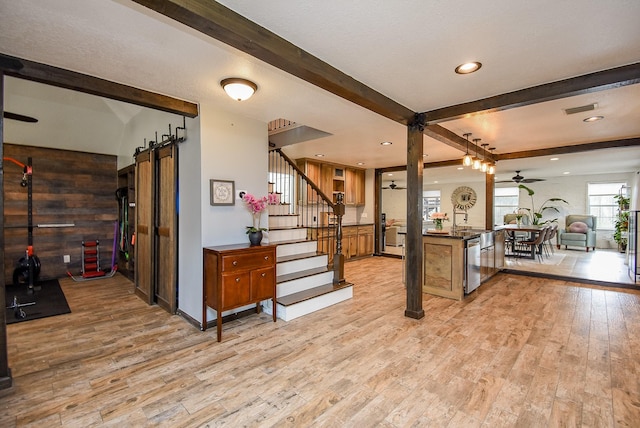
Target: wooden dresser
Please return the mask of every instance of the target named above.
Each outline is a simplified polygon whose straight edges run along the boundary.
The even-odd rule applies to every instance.
[[[203,248],[203,314],[202,331],[207,329],[207,306],[217,311],[217,340],[221,342],[222,312],[255,303],[257,312],[261,311],[260,302],[272,298],[273,306],[273,321],[276,321],[276,245],[251,246],[247,244],[241,244]]]

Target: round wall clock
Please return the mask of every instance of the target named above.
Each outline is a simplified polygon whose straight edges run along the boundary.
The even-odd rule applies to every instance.
[[[466,211],[467,210],[475,205],[477,198],[476,192],[472,188],[465,186],[460,186],[454,190],[451,199],[454,209]]]

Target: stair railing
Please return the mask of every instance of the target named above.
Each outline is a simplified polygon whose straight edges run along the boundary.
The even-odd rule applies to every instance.
[[[274,149],[269,152],[269,192],[278,196],[278,205],[288,205],[287,214],[297,215],[297,227],[303,227],[307,229],[307,239],[317,241],[318,251],[329,255],[329,263],[334,273],[333,283],[344,283],[344,256],[342,252],[342,218],[345,212],[342,193],[335,194],[335,202],[323,192],[316,183],[307,176],[302,169],[279,149]]]

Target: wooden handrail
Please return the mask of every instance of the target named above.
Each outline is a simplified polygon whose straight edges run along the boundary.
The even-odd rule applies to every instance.
[[[289,165],[294,168],[295,171],[301,176],[302,176],[307,183],[323,200],[326,203],[334,210],[336,204],[331,201],[313,181],[311,181],[301,169],[285,154],[279,148],[274,150],[282,156]]]

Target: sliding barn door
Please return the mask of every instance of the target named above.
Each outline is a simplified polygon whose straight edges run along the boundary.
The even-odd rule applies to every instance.
[[[135,290],[136,294],[149,304],[153,303],[154,295],[152,286],[153,258],[152,249],[153,215],[153,170],[151,150],[146,150],[136,155],[136,207],[135,260]]]
[[[175,313],[177,308],[177,290],[176,286],[177,262],[177,243],[176,239],[177,211],[176,207],[177,175],[177,157],[178,147],[174,144],[170,144],[155,151],[156,182],[155,213],[155,252],[154,256],[155,262],[155,302],[170,313]]]

